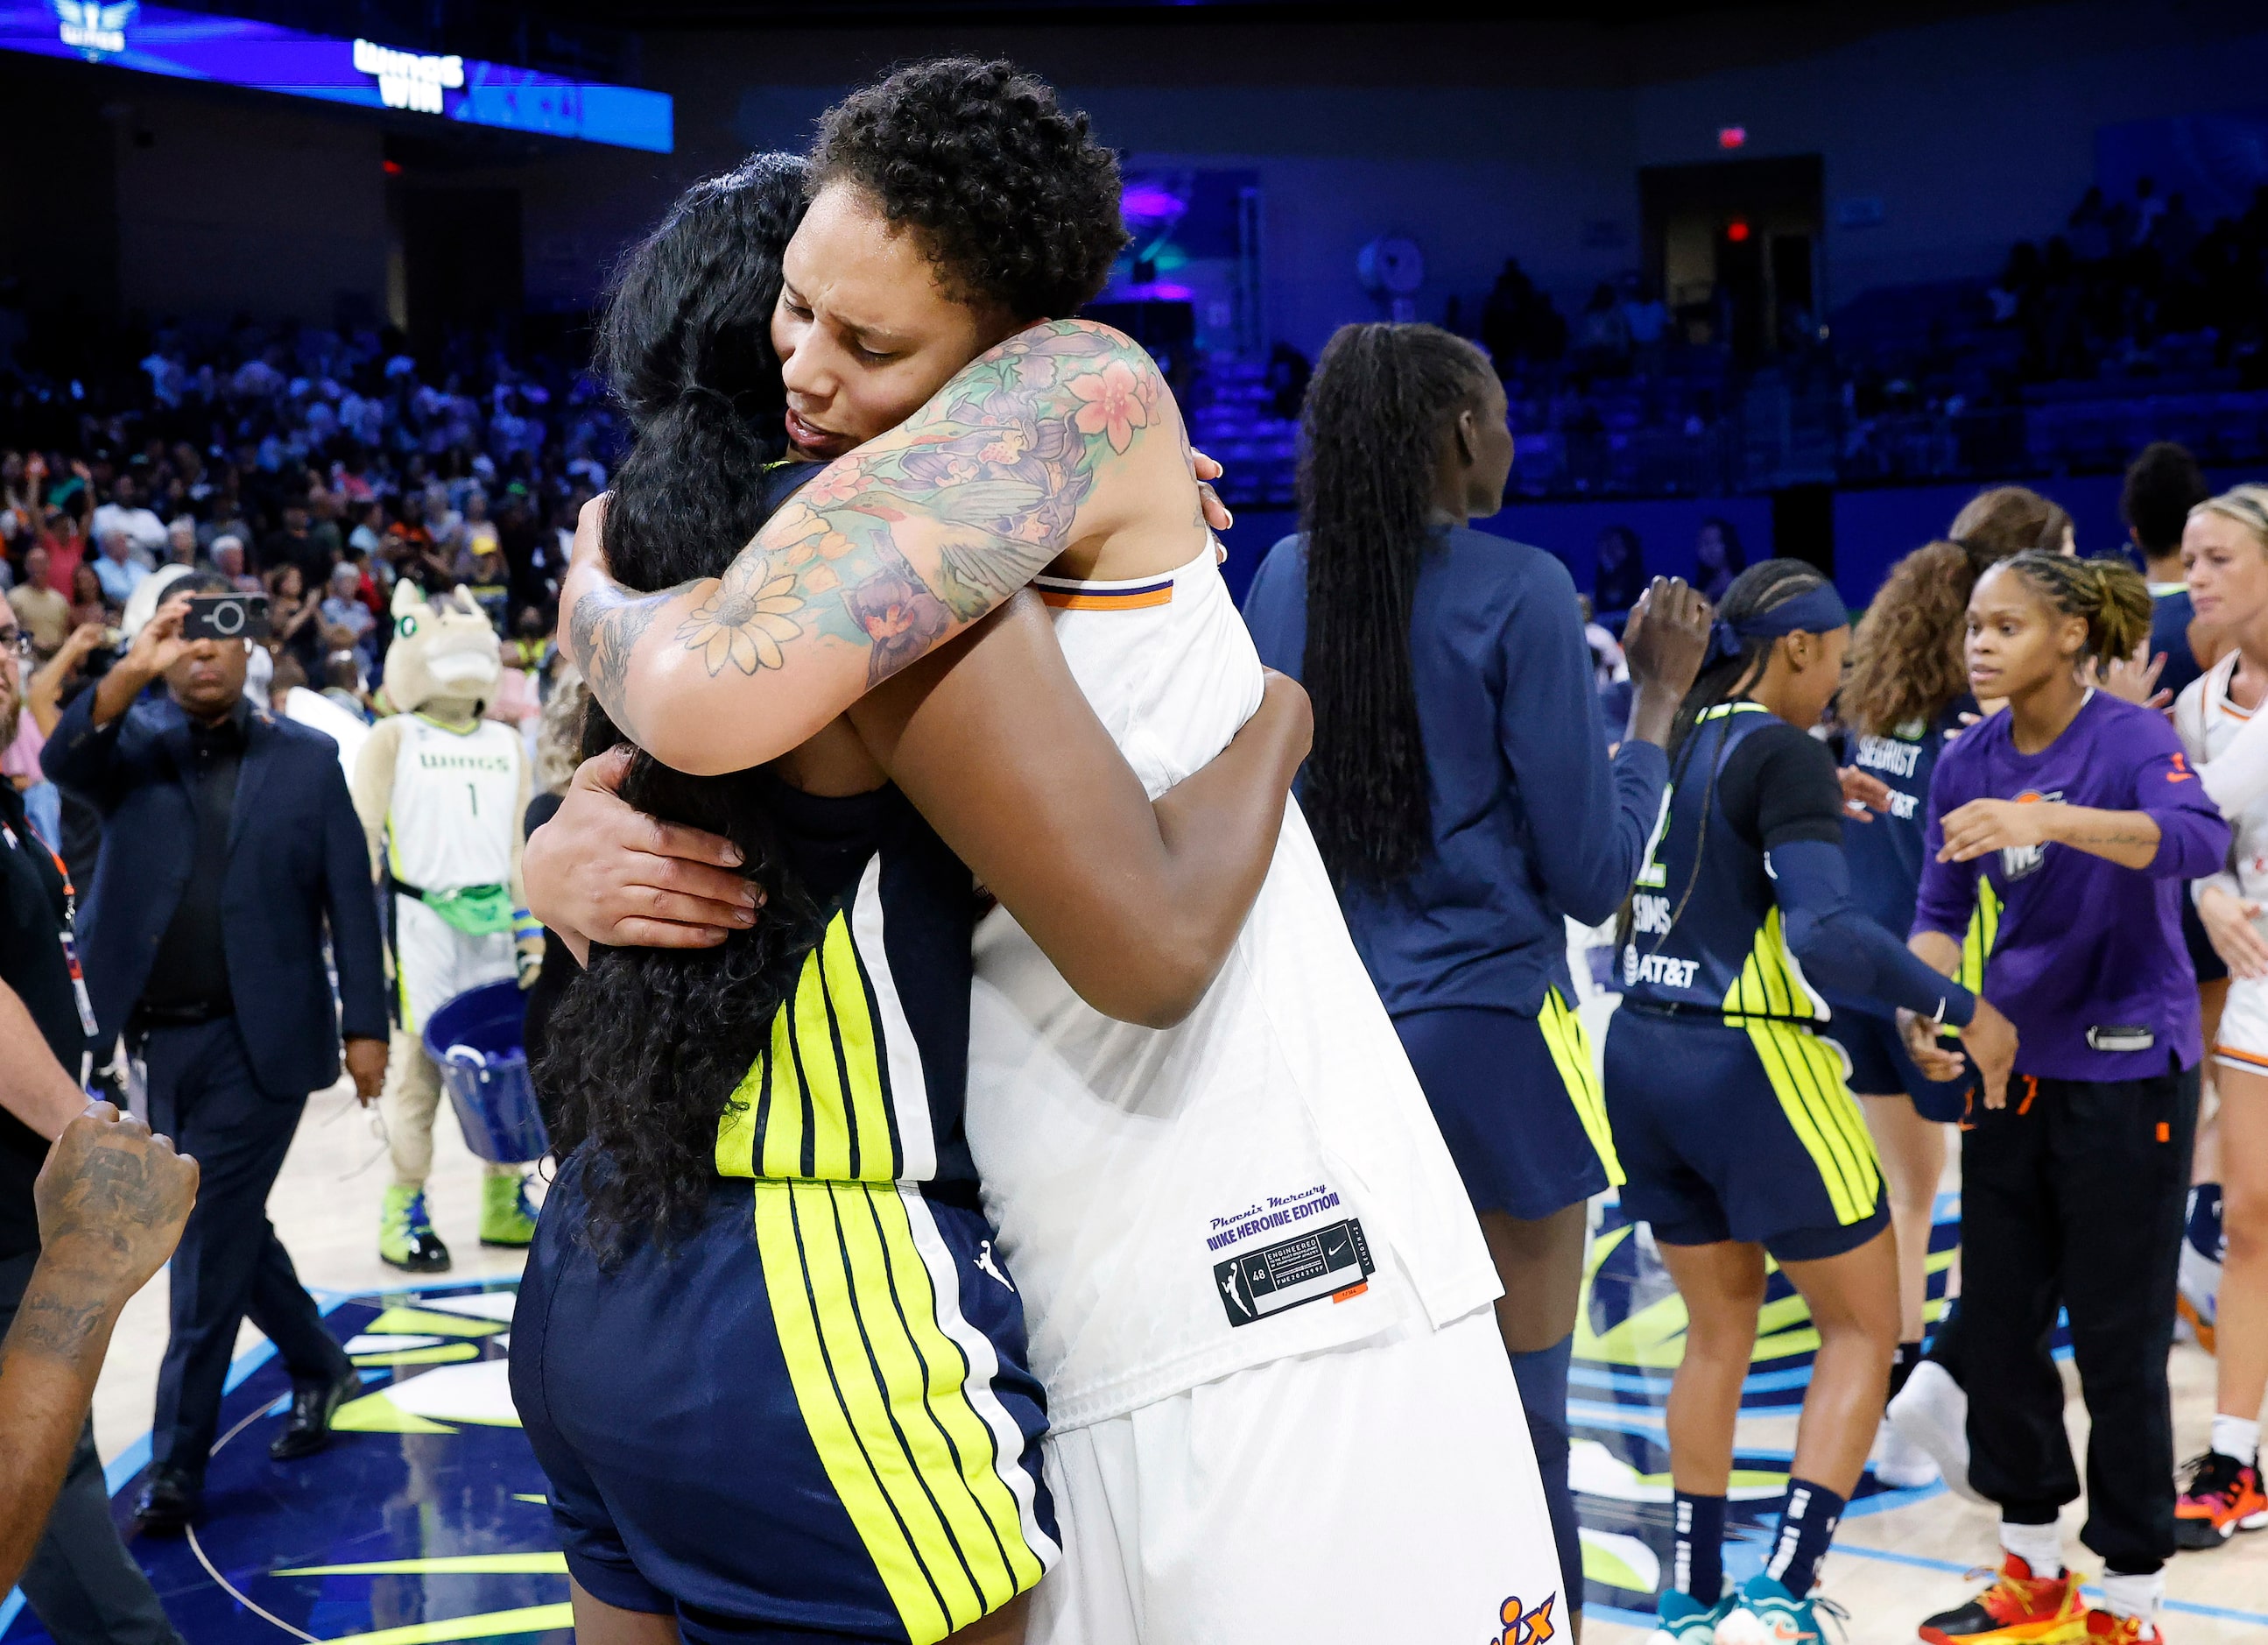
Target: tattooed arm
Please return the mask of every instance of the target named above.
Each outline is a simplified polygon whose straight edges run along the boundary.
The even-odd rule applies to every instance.
[[[1185,536],[1190,553],[1204,541],[1177,412],[1153,364],[1140,348],[1111,329],[1076,321],[1047,322],[1011,337],[965,367],[904,424],[833,463],[770,520],[722,575],[648,595],[624,590],[581,548],[563,593],[564,647],[614,721],[662,762],[693,774],[718,774],[762,763],[801,743],[869,690],[999,605],[1071,545],[1161,527]]]
[[[124,1304],[171,1255],[195,1194],[199,1167],[107,1103],[95,1103],[64,1127],[34,1185],[42,1250],[0,1352],[0,1587],[13,1587],[38,1541],[87,1413],[111,1331]]]

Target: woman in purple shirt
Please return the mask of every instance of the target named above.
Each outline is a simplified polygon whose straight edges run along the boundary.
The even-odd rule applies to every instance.
[[[2092,1419],[2085,1544],[2105,1560],[2104,1608],[2083,1617],[2088,1645],[2137,1645],[2155,1640],[2162,1561],[2175,1551],[2172,1432],[2167,1366],[2201,1051],[2195,982],[2178,922],[2183,882],[2219,867],[2229,834],[2164,717],[2086,685],[2082,663],[2127,656],[2148,632],[2153,609],[2142,579],[2124,565],[2030,550],[1985,572],[1969,602],[1965,655],[1973,694],[2009,703],[1943,752],[1931,784],[1926,852],[1911,948],[1948,976],[1981,956],[1984,986],[2020,1031],[2015,1077],[1999,1103],[1987,1098],[1962,1133],[1963,1346],[1972,1486],[2002,1509],[2000,1579],[1972,1603],[1925,1622],[1922,1639],[1941,1645],[2032,1623],[2049,1632],[2082,1624],[2078,1580],[2061,1560],[2057,1511],[2080,1494],[2063,1423],[2063,1386],[2045,1346],[2063,1306]],[[1927,1025],[1907,1022],[1910,1045]]]

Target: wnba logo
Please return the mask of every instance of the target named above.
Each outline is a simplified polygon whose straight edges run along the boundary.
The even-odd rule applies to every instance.
[[[2011,882],[2028,876],[2043,865],[2045,844],[2025,846],[2004,848],[1999,852],[2003,879]],[[2021,805],[2060,801],[2063,798],[2063,791],[2044,793],[2029,790],[2014,797],[2014,803]]]
[[[1508,1597],[1499,1608],[1503,1632],[1487,1641],[1487,1645],[1545,1645],[1557,1632],[1550,1616],[1557,1597],[1556,1590],[1532,1610],[1527,1610],[1517,1596]]]

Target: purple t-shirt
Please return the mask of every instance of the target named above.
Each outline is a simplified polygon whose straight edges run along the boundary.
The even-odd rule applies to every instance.
[[[2195,977],[2181,933],[2178,907],[2187,880],[2218,871],[2228,845],[2228,828],[2189,765],[2176,734],[2161,714],[2096,690],[2058,739],[2035,756],[2015,749],[2010,715],[2002,712],[1966,732],[1941,755],[1931,783],[1924,865],[1914,928],[1966,940],[1981,902],[1992,933],[1981,992],[2013,1021],[2021,1038],[2015,1071],[2039,1077],[2100,1081],[2149,1077],[2198,1063],[2202,1051]],[[1940,863],[1944,815],[1973,800],[2062,800],[2078,807],[2151,813],[2161,830],[2161,845],[2147,868],[2132,870],[2063,844],[1998,852],[1965,863]],[[2096,1051],[2088,1041],[2088,1029],[2147,1029],[2154,1041],[2146,1050]]]

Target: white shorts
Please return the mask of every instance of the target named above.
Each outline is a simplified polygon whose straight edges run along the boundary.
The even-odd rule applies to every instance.
[[[1434,1332],[1419,1322],[1382,1339],[1260,1365],[1116,1416],[1047,1438],[1047,1468],[1058,1516],[1063,1558],[1036,1590],[1025,1645],[1512,1645],[1566,1628],[1553,1534],[1516,1386],[1491,1309],[1483,1309]]]
[[[487,983],[516,977],[515,945],[510,932],[475,936],[460,931],[416,898],[394,894],[395,918],[390,956],[401,1028],[416,1036],[433,1012],[457,995]]]
[[[2268,980],[2232,978],[2215,1040],[2209,1051],[2217,1064],[2268,1078]]]

